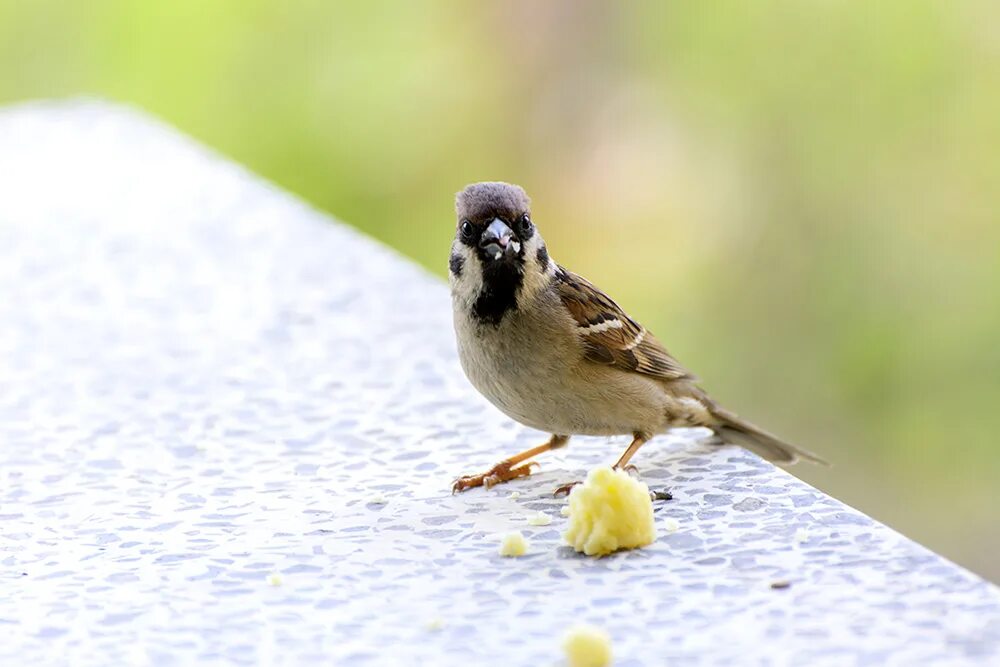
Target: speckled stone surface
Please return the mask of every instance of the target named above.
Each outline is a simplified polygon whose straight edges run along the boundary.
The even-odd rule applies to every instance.
[[[510,422],[474,393],[456,363],[446,285],[396,255],[139,113],[95,103],[14,106],[0,114],[0,665],[336,664],[341,665],[560,665],[562,634],[580,620],[608,629],[619,665],[706,664],[1000,664],[1000,593],[998,589],[742,450],[709,448],[698,431],[656,439],[635,458],[647,482],[672,489],[676,499],[655,504],[660,538],[649,548],[601,559],[582,558],[560,543],[563,520],[551,489],[615,458],[626,442],[582,438],[542,460],[539,474],[492,490],[450,495],[450,481],[544,437]],[[497,534],[522,529],[532,542],[529,556],[501,559]],[[550,526],[533,527],[525,519],[539,509],[554,516]]]

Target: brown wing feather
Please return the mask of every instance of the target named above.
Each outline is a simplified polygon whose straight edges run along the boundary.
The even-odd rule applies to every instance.
[[[600,290],[583,278],[560,267],[555,276],[555,286],[564,306],[578,324],[585,343],[587,358],[594,362],[614,366],[626,371],[636,372],[667,380],[696,379],[675,360],[655,337],[623,311],[616,303]]]

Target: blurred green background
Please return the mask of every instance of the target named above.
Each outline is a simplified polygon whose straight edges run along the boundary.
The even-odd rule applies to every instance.
[[[631,3],[579,2],[355,2],[256,0],[88,1],[0,0],[0,102],[88,93],[139,105],[444,276],[453,227],[452,194],[471,180],[508,180],[522,184],[535,198],[534,212],[556,259],[604,287],[649,328],[727,405],[835,462],[831,469],[798,466],[794,473],[993,580],[1000,580],[1000,155],[1000,6],[996,2],[947,0]]]

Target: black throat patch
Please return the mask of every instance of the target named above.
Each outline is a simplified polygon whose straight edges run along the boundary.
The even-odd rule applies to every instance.
[[[520,263],[492,264],[486,263],[483,267],[483,287],[473,307],[473,314],[477,320],[494,326],[498,326],[506,312],[517,310],[516,298],[523,281],[523,269]]]

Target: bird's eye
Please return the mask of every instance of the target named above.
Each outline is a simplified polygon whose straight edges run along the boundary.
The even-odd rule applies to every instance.
[[[523,237],[531,233],[533,225],[528,214],[526,213],[519,218],[517,225],[517,232]]]
[[[474,234],[474,230],[473,226],[469,220],[462,220],[460,227],[460,231],[463,239],[467,240],[471,240]]]

